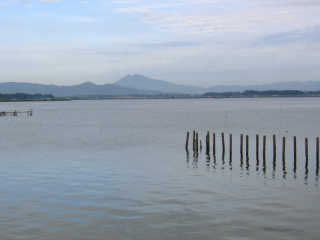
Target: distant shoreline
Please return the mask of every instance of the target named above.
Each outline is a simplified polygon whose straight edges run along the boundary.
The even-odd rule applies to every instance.
[[[83,98],[71,99],[73,98],[67,99],[51,99],[47,100],[43,99],[25,100],[0,100],[0,102],[4,103],[7,102],[53,102],[74,101],[87,101],[118,100],[177,100],[182,99],[180,100],[187,99],[255,99],[276,98],[320,98],[320,96],[266,96],[244,97],[205,97],[202,96],[198,97],[117,97],[95,98]]]
[[[71,99],[27,99],[23,100],[15,99],[0,99],[0,102],[49,102],[64,101],[71,101]]]
[[[42,102],[61,101],[84,100],[132,100],[173,99],[227,99],[234,98],[232,99],[255,98],[297,98],[316,97],[320,97],[320,91],[312,91],[306,92],[295,90],[272,90],[262,91],[248,90],[243,92],[210,92],[203,94],[164,94],[142,95],[117,95],[119,96],[111,95],[93,95],[66,97],[56,97],[52,95],[32,94],[19,93],[11,94],[0,94],[0,102],[32,102],[37,101]]]

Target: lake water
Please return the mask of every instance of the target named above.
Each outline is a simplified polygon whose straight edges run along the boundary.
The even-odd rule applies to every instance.
[[[320,201],[320,191],[315,155],[315,139],[320,133],[320,98],[262,99],[138,100],[1,103],[0,110],[34,110],[34,116],[0,117],[0,142],[0,239],[72,239],[76,240],[101,239],[129,240],[162,239],[319,239]],[[188,156],[184,148],[186,131],[197,129],[203,142],[207,130],[217,133],[217,154],[208,158],[203,150],[196,159],[191,148]],[[266,165],[263,169],[262,152],[257,165],[255,153],[255,134],[260,134],[260,146],[263,134],[267,136]],[[250,160],[240,161],[239,140],[241,133],[250,135]],[[298,157],[297,170],[293,171],[292,135],[298,138]],[[276,134],[278,146],[276,165],[273,165],[271,134]],[[309,137],[309,168],[305,170],[304,137]],[[225,159],[221,155],[221,132],[225,132],[227,145]],[[281,156],[281,136],[287,136],[285,165]],[[228,141],[230,132],[233,134],[233,156],[230,162]]]

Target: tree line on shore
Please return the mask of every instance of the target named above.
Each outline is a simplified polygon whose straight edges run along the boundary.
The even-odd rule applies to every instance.
[[[55,98],[53,95],[49,94],[32,94],[20,93],[8,94],[4,94],[0,93],[0,101],[24,101],[41,100],[54,100]]]
[[[143,95],[145,94],[137,95],[125,95],[121,96],[103,95],[70,96],[69,98],[58,98],[51,94],[32,94],[22,93],[4,94],[0,93],[0,101],[46,101],[69,100],[86,100],[111,99],[146,99],[157,98],[161,99],[182,98],[245,98],[268,97],[320,97],[320,91],[310,91],[288,90],[270,90],[262,91],[250,90],[240,92],[210,92],[203,94],[157,94]]]

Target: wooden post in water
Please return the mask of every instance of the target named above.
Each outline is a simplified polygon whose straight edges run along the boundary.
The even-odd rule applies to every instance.
[[[193,151],[195,154],[196,150],[196,146],[195,148],[196,142],[195,144],[196,140],[196,137],[195,130],[193,130]]]
[[[316,169],[319,170],[319,137],[317,137],[316,140]]]
[[[283,137],[282,142],[282,160],[285,161],[286,149],[286,137]]]
[[[216,153],[216,133],[213,133],[213,154],[215,157]]]
[[[190,135],[189,131],[187,132],[186,141],[185,148],[188,153],[189,138],[189,134]]]
[[[230,162],[232,162],[232,134],[230,134],[229,137],[230,153],[229,158],[230,156]]]
[[[242,160],[243,158],[243,134],[241,134],[240,137],[240,154]]]
[[[249,137],[250,136],[246,135],[246,157],[248,161],[249,159]]]
[[[200,153],[202,150],[202,142],[200,138]]]
[[[286,171],[286,137],[283,137],[282,142],[282,164],[283,176],[285,179]]]
[[[274,133],[273,138],[273,160],[275,164],[277,152],[276,147],[276,136]]]
[[[210,133],[208,130],[206,138],[206,154],[209,155],[210,153]]]
[[[297,166],[297,140],[295,135],[293,139],[294,143],[293,141],[294,155],[294,172],[296,172]]]
[[[199,147],[199,141],[198,136],[198,132],[196,132],[195,139],[195,152],[198,153]]]
[[[259,163],[259,136],[257,133],[256,138],[256,156],[257,166]]]
[[[307,171],[308,167],[308,138],[305,138],[305,159],[306,157],[305,168]]]
[[[263,136],[263,166],[265,169],[266,165],[266,136]]]
[[[221,133],[222,141],[222,154],[224,157],[225,151],[225,142],[224,133]]]
[[[200,152],[199,151],[199,143],[198,132],[196,132],[196,153]]]

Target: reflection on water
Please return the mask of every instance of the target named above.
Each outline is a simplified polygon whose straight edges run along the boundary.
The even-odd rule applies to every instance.
[[[303,178],[305,184],[308,184],[310,174],[308,164],[305,165],[305,168],[298,170],[296,161],[292,161],[293,165],[291,172],[288,168],[286,158],[282,158],[282,163],[281,168],[278,167],[276,158],[277,157],[273,156],[271,168],[271,177],[274,181],[278,178],[280,173],[280,179],[286,180],[288,176],[288,173],[291,173],[292,179],[299,180],[299,176]],[[255,173],[264,177],[268,177],[267,173],[268,167],[266,158],[263,158],[263,161],[261,165],[257,158],[255,162],[255,168],[251,167],[250,158],[246,158],[245,165],[245,170],[244,165],[243,157],[240,157],[239,162],[238,168],[234,166],[235,164],[231,154],[229,157],[228,168],[230,171],[234,171],[240,175],[240,176],[244,173],[249,176],[251,174]],[[225,170],[226,168],[225,154],[223,152],[222,157],[220,162],[217,162],[216,154],[206,154],[201,152],[199,153],[193,153],[192,158],[192,168],[198,168],[204,163],[207,168]],[[319,167],[316,167],[314,176],[315,182],[319,182]],[[190,154],[187,150],[186,155],[186,161],[188,167],[190,163]]]
[[[269,149],[267,145],[267,136],[263,135],[262,165],[260,162],[260,155],[259,134],[255,134],[255,160],[251,159],[252,151],[250,148],[250,139],[249,135],[245,135],[245,150],[244,147],[244,134],[240,134],[240,141],[235,144],[240,150],[239,154],[234,154],[236,155],[235,159],[239,158],[239,168],[234,169],[233,154],[233,145],[232,134],[229,134],[229,144],[227,147],[225,143],[224,133],[218,134],[221,139],[221,146],[219,146],[221,151],[221,164],[220,169],[224,170],[226,166],[226,149],[228,150],[229,164],[229,170],[237,171],[242,176],[244,172],[248,176],[252,173],[261,174],[264,178],[268,178],[268,168],[270,168],[270,177],[274,180],[279,178],[279,173],[281,179],[286,180],[288,177],[288,172],[295,179],[299,179],[299,176],[303,176],[305,184],[308,184],[310,176],[314,177],[317,182],[319,178],[319,137],[316,138],[316,150],[315,159],[312,159],[315,164],[315,168],[314,175],[310,175],[309,168],[309,139],[305,137],[304,146],[304,168],[298,169],[298,161],[302,166],[303,158],[298,159],[298,155],[297,151],[298,147],[297,142],[297,137],[293,136],[293,147],[291,152],[287,152],[286,137],[282,137],[282,142],[281,149],[277,149],[276,145],[277,143],[277,137],[274,133],[272,136],[272,149]],[[213,133],[213,161],[211,164],[211,157],[209,149],[210,147],[210,131],[208,131],[206,137],[206,149],[205,159],[206,167],[211,167],[216,170],[219,163],[216,159],[217,148],[216,144],[216,133]],[[200,152],[194,150],[194,167],[199,167],[199,159],[202,159],[202,152],[200,147]],[[267,154],[268,150],[273,152],[272,159],[267,159]],[[281,150],[281,159],[277,160],[277,151]],[[292,169],[287,166],[292,163]],[[278,164],[277,161],[281,161],[281,164]],[[245,151],[245,160],[244,157],[244,149]],[[199,132],[197,135],[201,137]],[[187,162],[189,158],[187,155]]]

